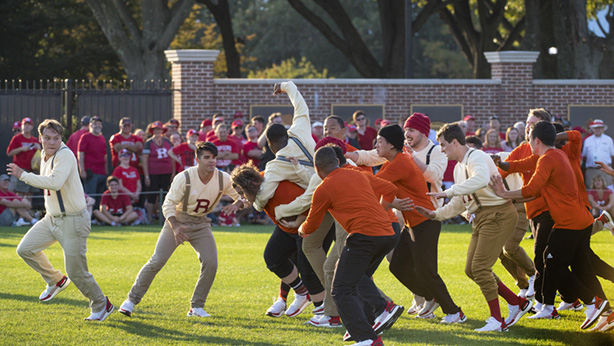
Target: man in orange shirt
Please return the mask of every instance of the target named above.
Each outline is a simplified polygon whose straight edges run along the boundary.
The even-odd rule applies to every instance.
[[[353,170],[339,169],[339,162],[333,149],[328,147],[322,147],[315,154],[316,173],[324,180],[313,193],[312,206],[306,221],[299,228],[299,235],[306,236],[316,230],[327,211],[338,221],[349,234],[345,242],[345,246],[337,264],[333,283],[332,294],[342,320],[353,340],[357,341],[356,345],[383,345],[378,333],[391,327],[402,313],[403,307],[384,300],[381,296],[371,277],[385,256],[397,244],[398,236],[392,228],[388,214],[379,207],[381,195],[383,209],[388,209],[398,189],[390,182]],[[359,295],[373,307],[376,318],[371,326],[359,299]],[[356,214],[356,210],[363,211]]]
[[[529,183],[518,190],[507,191],[504,187],[500,176],[493,176],[491,185],[498,196],[510,199],[522,199],[542,195],[554,222],[543,257],[545,258],[545,278],[543,282],[543,309],[538,314],[546,315],[554,313],[554,301],[557,288],[566,296],[578,296],[586,305],[586,318],[580,329],[585,329],[594,324],[609,304],[607,300],[599,298],[592,287],[600,287],[589,258],[590,242],[593,220],[592,216],[579,197],[575,174],[567,156],[563,151],[555,148],[556,131],[553,125],[545,120],[530,125],[528,137],[532,152],[540,157],[535,168],[535,172]],[[570,265],[574,267],[574,274],[569,269]]]

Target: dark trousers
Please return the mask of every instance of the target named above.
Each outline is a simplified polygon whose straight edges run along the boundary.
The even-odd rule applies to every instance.
[[[548,244],[548,240],[554,223],[548,211],[546,211],[531,219],[530,223],[531,229],[534,236],[534,253],[535,255],[534,260],[536,272],[534,285],[535,293],[535,297],[538,302],[544,303],[544,297],[543,293],[544,283],[544,262],[545,264],[544,252]]]
[[[392,258],[390,262],[389,269],[399,281],[415,294],[423,297],[428,300],[435,298],[440,305],[444,313],[449,314],[457,313],[461,310],[453,301],[444,282],[438,273],[438,241],[441,229],[441,222],[432,220],[427,220],[411,228],[416,242],[411,240],[409,231],[406,226],[401,233],[399,241],[394,250]]]
[[[362,341],[370,339],[375,340],[377,337],[365,312],[365,307],[363,302],[367,302],[369,306],[376,316],[385,310],[387,302],[381,296],[371,277],[383,259],[395,246],[399,237],[398,233],[392,236],[367,236],[362,234],[354,233],[348,236],[338,261],[333,280],[332,295],[342,321],[350,334],[356,341]]]
[[[605,279],[610,281],[614,283],[614,268],[604,261],[597,255],[596,255],[591,248],[590,255],[591,263],[595,272],[597,276]],[[599,297],[605,300],[605,297]]]
[[[598,291],[603,292],[600,284],[596,277],[595,273],[590,260],[590,238],[592,229],[591,225],[583,230],[570,230],[553,228],[551,232],[545,253],[545,266],[544,270],[546,278],[543,291],[544,299],[544,304],[550,305],[554,304],[555,295],[557,288],[565,297],[578,297],[586,304],[590,304],[594,296],[598,295]],[[569,268],[571,265],[572,271]]]
[[[278,226],[276,226],[265,248],[264,257],[267,268],[281,278],[288,276],[293,271],[295,264],[290,260],[295,252],[296,254],[296,266],[302,280],[309,293],[313,295],[324,291],[324,288],[304,254],[302,250],[302,238],[296,234],[290,234],[285,232]]]

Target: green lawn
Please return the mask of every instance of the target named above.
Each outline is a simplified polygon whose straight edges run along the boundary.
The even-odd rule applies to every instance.
[[[0,262],[4,270],[0,280],[0,344],[39,345],[187,344],[210,345],[346,345],[341,339],[344,329],[318,329],[303,324],[311,317],[308,311],[295,318],[271,318],[263,315],[278,293],[279,280],[265,268],[262,254],[272,226],[250,226],[214,229],[219,255],[218,274],[205,308],[212,316],[206,319],[186,318],[190,298],[198,273],[198,260],[189,245],[181,246],[160,273],[131,319],[117,312],[139,270],[152,254],[159,231],[158,225],[120,228],[94,227],[88,242],[89,268],[105,293],[116,306],[116,311],[103,323],[86,323],[82,320],[89,315],[88,303],[73,284],[49,303],[40,303],[37,298],[44,288],[44,281],[16,255],[15,248],[27,228],[0,228]],[[382,336],[387,345],[614,345],[614,333],[596,333],[581,331],[579,327],[585,316],[580,312],[561,312],[561,319],[552,321],[535,321],[523,319],[507,333],[477,334],[473,329],[483,326],[489,312],[478,286],[464,275],[465,254],[470,235],[470,226],[445,226],[440,239],[440,272],[457,304],[461,306],[470,320],[460,325],[442,325],[436,321],[419,320],[404,314],[392,328]],[[390,273],[385,262],[374,276],[378,286],[398,303],[407,306],[411,304],[411,295]],[[593,237],[592,248],[605,260],[614,264],[614,240],[609,233],[601,232]],[[45,251],[56,268],[63,268],[63,255],[58,244]],[[511,278],[498,263],[495,270],[509,287],[514,286]],[[614,284],[602,281],[607,294],[614,298]],[[532,240],[524,240],[522,244],[532,256]],[[502,312],[507,313],[507,306],[502,302]]]

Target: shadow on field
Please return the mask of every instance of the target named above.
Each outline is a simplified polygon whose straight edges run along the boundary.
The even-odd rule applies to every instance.
[[[207,335],[207,336],[191,334],[182,332],[175,329],[171,329],[163,328],[132,320],[121,320],[111,326],[119,328],[128,333],[153,340],[167,340],[175,342],[200,342],[204,344],[212,343],[227,344],[234,344],[258,346],[277,345],[277,344],[269,342],[256,342],[245,340],[238,338],[226,338]]]
[[[54,299],[48,302],[40,303],[46,305],[62,304],[81,307],[88,305],[86,298],[80,300],[64,298],[57,296]],[[39,303],[38,297],[31,295],[26,295],[6,293],[0,292],[0,299],[15,300],[15,301],[35,303]]]

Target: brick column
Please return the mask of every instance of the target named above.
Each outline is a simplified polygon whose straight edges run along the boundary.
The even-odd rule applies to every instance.
[[[214,97],[214,75],[213,64],[219,54],[220,50],[209,50],[190,49],[186,50],[165,50],[166,59],[172,64],[172,80],[174,84],[173,109],[173,117],[179,120],[181,123],[182,132],[188,129],[197,129],[205,116],[210,116],[214,110],[211,107]]]
[[[537,59],[539,52],[525,51],[504,51],[500,52],[488,52],[484,53],[487,60],[491,65],[491,78],[497,80],[501,81],[498,110],[496,115],[500,116],[504,126],[509,126],[519,120],[523,120],[530,108],[536,108],[534,101],[535,97],[533,85],[533,66]]]

